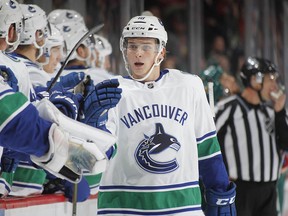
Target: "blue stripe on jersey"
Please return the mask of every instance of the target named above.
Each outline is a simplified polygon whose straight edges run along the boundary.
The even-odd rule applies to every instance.
[[[7,89],[1,92],[0,93],[0,97],[4,96],[6,94],[15,92],[11,89]]]
[[[159,190],[168,189],[175,188],[173,189],[180,188],[190,186],[194,186],[199,184],[198,180],[193,182],[190,182],[178,184],[163,186],[123,186],[119,185],[107,186],[100,186],[100,190],[120,189],[133,190]]]
[[[200,211],[201,209],[201,207],[197,206],[196,207],[182,208],[183,209],[171,210],[158,212],[152,211],[148,211],[142,212],[144,211],[138,212],[138,211],[120,210],[100,210],[96,213],[99,215],[110,214],[116,214],[133,215],[166,215],[180,213],[195,211]]]
[[[28,188],[40,190],[43,188],[42,185],[38,186],[29,185],[26,183],[21,183],[23,184],[19,183],[14,183],[14,181],[12,186],[17,187],[24,188]]]
[[[7,182],[1,179],[0,180],[0,184],[4,185],[7,192],[8,190],[10,193],[11,190],[7,184],[6,185]]]
[[[216,131],[211,131],[213,132],[210,132],[199,138],[196,138],[196,141],[199,142],[200,142],[208,137],[216,135]]]

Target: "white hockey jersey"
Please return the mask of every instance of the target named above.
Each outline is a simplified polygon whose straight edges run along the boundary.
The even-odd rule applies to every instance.
[[[18,82],[18,87],[19,87],[18,91],[24,94],[30,101],[34,101],[36,97],[35,93],[30,80],[27,68],[24,63],[20,61],[21,60],[11,55],[7,55],[2,52],[0,52],[0,65],[4,65],[12,70]],[[4,196],[10,193],[12,184],[8,179],[12,179],[15,173],[7,174],[6,178],[5,176],[3,172],[0,177],[0,193],[4,195]],[[21,194],[16,194],[19,195],[23,195]],[[32,193],[34,192],[33,190]]]
[[[7,55],[2,52],[0,52],[0,65],[4,65],[12,70],[15,76],[18,81],[19,92],[21,92],[30,100],[31,100],[30,96],[33,95],[32,97],[35,97],[34,90],[32,88],[31,82],[29,76],[26,66],[19,59],[9,55]]]
[[[23,56],[15,54],[15,57],[25,64],[27,68],[31,82],[34,87],[39,86],[45,87],[47,86],[47,82],[51,80],[51,78],[49,74],[43,70],[43,68],[39,65],[35,63]]]
[[[5,193],[10,193],[10,195],[21,196],[26,196],[32,194],[37,194],[42,193],[44,183],[46,174],[42,169],[37,169],[31,164],[24,162],[25,163],[20,162],[15,172],[16,173],[7,173],[7,176],[1,175],[5,179],[11,179],[11,181],[12,185],[7,185],[7,182],[1,179],[5,184],[4,188],[6,189]],[[15,66],[15,70],[11,68],[15,75],[18,80],[19,92],[21,92],[30,99],[31,102],[36,103],[36,95],[32,85],[39,85],[42,83],[43,79],[36,83],[36,79],[34,83],[30,80],[32,73],[38,73],[41,69],[38,65],[34,63],[24,56],[19,54],[13,53],[8,55],[7,54],[7,58],[13,60],[11,67]],[[3,183],[0,184],[0,190],[2,185]],[[41,72],[45,73],[44,71]]]
[[[122,97],[118,105],[109,111],[109,117],[106,126],[109,131],[118,137],[117,144],[117,152],[101,179],[98,200],[98,215],[190,215],[203,215],[201,208],[201,195],[198,182],[199,178],[199,172],[198,161],[221,154],[215,131],[215,126],[212,115],[205,93],[201,79],[197,76],[175,70],[166,70],[157,81],[142,83],[127,78],[117,77],[123,90]]]

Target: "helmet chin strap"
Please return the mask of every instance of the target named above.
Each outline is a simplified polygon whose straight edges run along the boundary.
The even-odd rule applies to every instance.
[[[89,52],[87,57],[85,58],[84,58],[80,56],[79,55],[77,51],[76,54],[76,59],[80,61],[84,61],[86,65],[87,66],[91,67],[92,66],[91,57],[92,53],[90,49],[90,48],[87,47]]]
[[[36,41],[34,41],[33,44],[36,48],[38,50],[38,54],[36,56],[36,60],[38,60],[43,54],[44,50],[43,50],[46,43],[46,42],[41,46],[40,47]]]
[[[17,35],[17,39],[13,42],[9,42],[8,38],[8,34],[5,38],[5,42],[7,43],[8,47],[5,51],[9,53],[14,51],[18,46],[20,43],[20,34],[15,34]]]
[[[132,79],[136,81],[141,81],[139,82],[146,80],[152,73],[155,66],[159,66],[164,59],[162,57],[157,63],[157,60],[161,52],[160,50],[154,60],[154,62],[147,74],[143,77],[138,79],[133,77],[133,75],[130,70],[129,66],[126,60],[125,61],[125,67],[129,75]]]

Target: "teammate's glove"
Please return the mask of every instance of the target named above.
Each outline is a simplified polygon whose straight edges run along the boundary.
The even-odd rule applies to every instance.
[[[1,75],[4,79],[15,92],[17,92],[19,89],[18,85],[18,81],[14,74],[14,73],[10,68],[3,65],[0,65],[0,77]]]
[[[121,98],[122,89],[118,87],[120,82],[116,79],[112,79],[110,80],[106,80],[97,84],[93,90],[89,92],[87,96],[84,99],[82,106],[82,111],[84,115],[84,118],[80,119],[80,121],[92,126],[96,127],[100,127],[103,123],[104,124],[107,119],[107,113],[108,109],[115,107],[118,103]]]
[[[79,106],[79,100],[80,102],[83,98],[82,95],[78,94],[76,95],[71,92],[65,91],[61,83],[57,82],[49,92],[49,100],[65,115],[73,119],[77,119]]]
[[[63,114],[73,119],[77,119],[79,106],[79,98],[82,99],[82,97],[80,94],[79,97],[70,92],[60,93],[62,92],[54,92],[50,95],[49,99]]]
[[[211,189],[207,190],[205,194],[206,201],[207,205],[206,207],[205,214],[207,216],[236,216],[235,198],[236,196],[236,186],[232,181],[229,186],[228,191],[224,192],[217,192]]]
[[[62,86],[64,91],[66,91],[72,89],[76,86],[84,79],[85,75],[85,73],[83,72],[72,72],[68,74],[63,76],[60,76],[59,81],[58,80],[56,84],[58,83]],[[50,86],[53,79],[51,79],[51,80],[47,82],[47,86]]]
[[[47,87],[39,86],[35,86],[34,89],[36,96],[37,100],[41,100],[41,99],[45,98],[49,99],[49,92],[47,92]]]
[[[48,152],[44,155],[40,157],[32,156],[31,155],[31,159],[34,163],[48,171],[59,178],[66,179],[72,182],[79,182],[81,178],[82,171],[87,170],[92,173],[95,173],[96,161],[105,159],[105,157],[96,146],[94,143],[90,143],[80,138],[71,136],[68,132],[65,131],[55,124],[52,124],[49,133],[49,139],[50,147]]]

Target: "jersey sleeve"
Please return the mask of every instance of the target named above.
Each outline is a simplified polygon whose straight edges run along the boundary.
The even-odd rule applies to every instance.
[[[217,134],[215,125],[211,110],[207,100],[202,81],[201,81],[199,77],[199,84],[197,90],[197,96],[198,96],[195,109],[195,129],[197,145],[198,149],[199,167],[199,174],[204,184],[207,189],[213,189],[220,192],[226,191],[227,187],[229,183],[228,175],[224,164],[221,152],[219,143],[217,138]]]
[[[13,150],[28,154],[32,154],[37,156],[41,156],[49,150],[48,136],[49,130],[51,126],[51,123],[39,117],[37,109],[33,106],[23,94],[19,92],[13,92],[11,88],[0,81],[0,108],[1,112],[0,121],[0,146]]]

